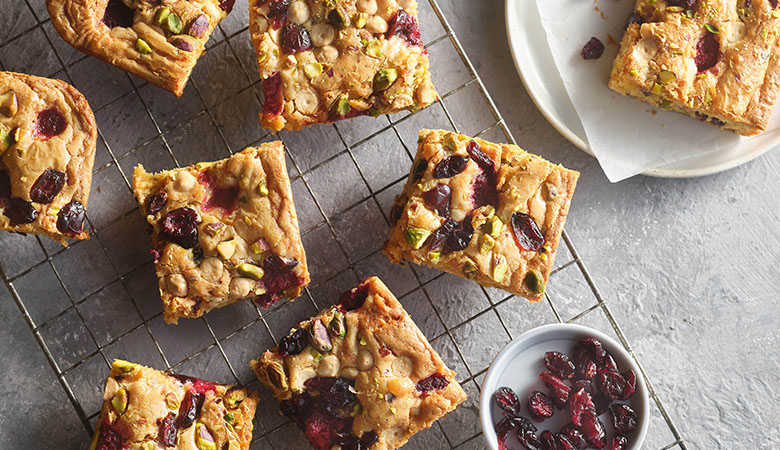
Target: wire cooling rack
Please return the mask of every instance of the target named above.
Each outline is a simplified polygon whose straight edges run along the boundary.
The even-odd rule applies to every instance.
[[[450,367],[456,371],[470,398],[464,405],[414,437],[405,448],[487,448],[480,434],[478,414],[479,387],[492,358],[504,344],[530,327],[553,322],[579,322],[612,334],[636,356],[565,231],[544,303],[536,304],[428,268],[391,265],[379,251],[389,226],[387,219],[394,195],[400,192],[416,149],[418,128],[447,128],[495,141],[516,142],[436,0],[420,0],[420,22],[441,101],[421,111],[377,118],[359,118],[291,133],[264,134],[255,119],[263,101],[248,31],[246,0],[238,0],[232,14],[220,24],[181,99],[74,50],[61,40],[49,21],[43,0],[14,2],[0,39],[0,63],[4,69],[60,78],[77,86],[87,97],[95,111],[100,130],[88,221],[93,239],[63,248],[47,240],[4,233],[0,238],[0,253],[15,258],[0,258],[3,279],[84,426],[84,442],[88,442],[101,405],[103,382],[113,358],[124,358],[156,367],[224,382],[246,384],[261,392],[252,449],[308,449],[302,434],[280,414],[270,394],[257,384],[247,362],[275,344],[293,325],[311,315],[368,275],[378,274],[397,295]],[[277,139],[285,141],[292,184],[313,281],[301,298],[263,311],[246,301],[173,326],[164,325],[143,217],[132,198],[129,181],[134,166],[141,161],[151,171],[224,158],[243,147]],[[651,426],[645,449],[686,449],[686,445],[649,380],[652,401]]]

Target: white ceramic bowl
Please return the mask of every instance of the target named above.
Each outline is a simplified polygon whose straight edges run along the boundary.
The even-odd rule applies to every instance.
[[[483,382],[480,401],[480,417],[484,436],[491,450],[498,450],[497,436],[494,429],[495,424],[500,418],[500,412],[492,397],[498,388],[504,386],[510,387],[517,393],[521,403],[521,415],[530,419],[526,405],[528,396],[534,391],[548,392],[548,388],[539,379],[538,374],[547,370],[544,364],[544,353],[548,351],[558,351],[571,356],[576,341],[586,337],[593,337],[601,341],[604,347],[614,358],[621,372],[632,369],[637,376],[637,385],[635,394],[627,402],[638,416],[638,428],[628,437],[629,443],[627,450],[640,450],[649,426],[649,394],[639,368],[622,345],[604,333],[588,327],[572,324],[552,324],[535,328],[522,334],[511,342],[500,352],[491,365]],[[555,415],[541,423],[533,423],[538,429],[538,435],[544,430],[556,432],[571,421],[566,410],[556,410]],[[609,445],[614,434],[610,412],[599,417],[605,426]]]

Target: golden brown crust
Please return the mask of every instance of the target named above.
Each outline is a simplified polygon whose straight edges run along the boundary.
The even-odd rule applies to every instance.
[[[424,108],[438,98],[430,77],[428,56],[422,45],[417,27],[417,0],[341,0],[337,2],[325,2],[318,0],[297,0],[291,3],[283,21],[271,11],[268,0],[250,0],[250,29],[266,98],[260,121],[264,127],[274,130],[295,130],[311,124],[329,122],[358,115],[377,115]],[[301,25],[311,40],[311,47],[293,54],[286,53],[281,36],[286,27]],[[400,13],[409,25],[410,34],[392,33],[392,23]],[[340,15],[346,23],[338,25],[334,16]]]
[[[220,8],[218,0],[124,0],[124,6],[131,6],[134,12],[131,26],[110,28],[104,23],[103,18],[109,0],[46,0],[52,23],[64,40],[79,50],[157,85],[181,97],[188,79],[212,32],[227,13]],[[155,19],[162,8],[168,8],[181,18],[182,30],[176,34],[168,30]],[[200,34],[188,31],[189,26],[201,15],[208,17],[208,28]],[[183,35],[197,45],[189,52],[173,46],[175,37]],[[137,45],[140,38],[149,46],[150,53],[142,53]]]
[[[497,144],[441,130],[422,130],[417,154],[412,171],[402,194],[397,197],[394,209],[393,226],[383,250],[393,264],[405,261],[431,266],[474,281],[485,286],[499,288],[534,301],[541,299],[551,270],[579,173],[548,162],[513,145]],[[451,189],[450,217],[454,222],[465,223],[470,217],[474,232],[466,247],[460,250],[448,252],[439,247],[429,248],[433,240],[430,236],[448,220],[427,204],[421,196],[440,185],[446,185]],[[474,186],[485,173],[474,160],[470,159],[467,148],[472,142],[497,165],[496,179],[497,204],[477,207],[474,200]],[[516,242],[510,227],[511,218],[517,213],[527,214],[533,219],[545,240],[539,250],[522,250]],[[434,174],[435,167],[446,158],[452,156],[466,157],[468,161],[466,167],[461,173],[449,178],[437,178]],[[528,276],[539,282],[534,285],[527,281]]]
[[[769,0],[712,0],[696,2],[691,10],[686,11],[663,0],[654,1],[638,0],[635,9],[644,23],[631,23],[622,39],[620,50],[614,63],[608,86],[619,93],[632,96],[657,106],[683,113],[746,136],[757,134],[765,130],[780,87],[779,41],[780,25],[780,10],[773,8]],[[718,52],[709,65],[704,63],[703,54]],[[701,42],[707,41],[718,48],[706,53]]]
[[[306,259],[300,236],[294,202],[286,169],[282,142],[277,141],[254,148],[249,148],[226,159],[153,174],[148,173],[139,165],[132,180],[135,196],[153,228],[152,237],[155,249],[159,252],[156,267],[167,323],[174,323],[181,317],[198,317],[208,311],[244,299],[271,294],[266,285],[267,257],[274,255],[298,262],[290,271],[297,279],[298,285],[285,288],[277,294],[294,300],[309,281]],[[199,218],[196,246],[187,248],[164,237],[162,222],[172,212],[181,208],[191,208]],[[149,211],[150,198],[163,194],[167,199],[163,207],[157,211]],[[220,196],[228,202],[227,209],[215,205],[213,199]],[[202,253],[195,258],[193,248]]]
[[[278,401],[286,400],[304,391],[304,382],[313,377],[343,377],[354,381],[354,388],[361,406],[354,418],[352,431],[357,437],[372,430],[380,437],[372,449],[382,450],[399,448],[416,433],[431,426],[433,422],[454,409],[466,399],[466,394],[455,379],[455,373],[448,368],[388,288],[377,277],[370,277],[353,291],[365,290],[367,296],[361,307],[345,312],[339,304],[300,324],[298,328],[308,329],[314,321],[330,323],[335,314],[343,314],[346,331],[342,338],[330,333],[332,349],[321,354],[310,343],[300,354],[283,357],[275,350],[266,352],[251,364],[261,382],[273,390]],[[436,374],[447,380],[447,385],[441,389],[423,393],[416,388],[417,382]],[[268,374],[281,368],[285,382],[273,381]]]
[[[108,434],[119,433],[126,450],[145,450],[161,448],[184,449],[204,448],[196,445],[197,435],[195,430],[204,425],[217,449],[248,450],[252,436],[252,422],[258,402],[258,394],[243,388],[207,382],[187,377],[180,377],[125,361],[115,360],[105,386],[103,405],[93,441],[92,448],[98,447],[97,443]],[[163,447],[162,424],[168,415],[173,415],[170,422],[176,424],[186,406],[185,398],[186,396],[203,398],[198,414],[191,425],[173,428],[176,445],[172,447]]]
[[[15,104],[13,114],[6,111],[0,115],[0,172],[6,172],[11,183],[11,196],[28,202],[32,201],[31,189],[40,176],[49,168],[65,174],[65,184],[52,201],[46,204],[31,202],[39,213],[33,222],[25,224],[12,223],[8,216],[0,213],[0,229],[14,232],[46,235],[66,246],[66,239],[89,239],[89,232],[85,229],[79,234],[64,234],[57,229],[58,214],[64,206],[73,201],[80,202],[86,208],[90,191],[97,133],[97,129],[92,111],[82,94],[70,85],[62,81],[9,72],[0,72],[0,93],[8,104]],[[49,138],[41,137],[36,130],[38,114],[54,107],[65,121],[65,128],[57,135]],[[0,198],[0,210],[8,211],[8,204]],[[18,137],[12,137],[16,130],[20,131]]]

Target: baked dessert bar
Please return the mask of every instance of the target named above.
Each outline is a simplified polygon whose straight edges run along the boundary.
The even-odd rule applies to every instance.
[[[629,95],[654,105],[686,114],[701,120],[746,136],[757,134],[765,130],[780,88],[780,68],[777,63],[780,52],[780,10],[775,0],[637,0],[634,11],[629,18],[618,55],[613,66],[608,87],[622,94]]]
[[[252,422],[258,401],[258,394],[241,387],[219,384],[181,375],[167,373],[122,360],[115,360],[105,386],[103,405],[92,442],[89,450],[149,450],[153,449],[248,450],[252,437]]]
[[[256,51],[265,100],[260,120],[264,127],[274,130],[295,130],[311,124],[332,122],[340,119],[363,115],[377,115],[422,108],[437,100],[438,96],[431,81],[427,51],[423,47],[418,25],[416,0],[250,0],[250,31]]]
[[[421,130],[419,136],[419,147],[409,178],[401,195],[396,198],[391,214],[391,232],[383,250],[393,264],[405,261],[428,265],[475,281],[484,286],[496,287],[534,301],[542,298],[579,174],[524,151],[514,145],[498,144],[445,131]]]
[[[433,422],[453,410],[466,399],[466,394],[455,379],[455,373],[448,368],[387,287],[377,277],[372,277],[341,296],[338,304],[301,323],[279,342],[279,346],[251,363],[260,381],[272,389],[284,413],[302,429],[312,446],[318,450],[397,449],[416,433],[431,426]]]
[[[92,111],[82,94],[70,85],[62,81],[9,72],[0,72],[0,229],[14,232],[46,235],[66,246],[66,239],[89,239],[89,233],[84,228],[86,208],[90,191],[97,133],[97,129]]]
[[[179,317],[198,317],[211,310],[247,298],[266,308],[282,298],[295,299],[310,281],[285,162],[283,145],[278,141],[242,151],[225,160],[152,174],[146,172],[142,166],[136,167],[133,179],[134,193],[152,228],[153,251],[166,322],[175,324]]]
[[[155,84],[181,97],[188,79],[210,36],[220,22],[231,10],[235,0],[46,0],[52,23],[64,40],[77,49]]]

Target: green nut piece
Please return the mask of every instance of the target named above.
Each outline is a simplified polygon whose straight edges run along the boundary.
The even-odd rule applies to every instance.
[[[456,142],[453,133],[448,133],[444,138],[442,142],[442,145],[451,151],[455,152],[456,151],[458,147]]]
[[[483,234],[480,238],[480,253],[485,254],[491,251],[495,244],[495,240],[488,234]]]
[[[263,196],[267,196],[269,195],[269,191],[265,183],[266,182],[260,182],[258,185],[258,193]]]
[[[533,292],[539,294],[544,293],[545,289],[545,283],[542,275],[540,271],[536,269],[530,269],[527,273],[524,279],[526,286]]]
[[[659,80],[661,84],[665,84],[670,83],[676,80],[677,78],[676,74],[673,72],[668,70],[664,70],[659,73]]]
[[[215,442],[214,438],[206,426],[202,423],[196,423],[195,433],[196,435],[196,447],[200,450],[217,450],[217,446]]]
[[[356,28],[361,29],[366,25],[368,17],[368,13],[357,13],[353,18],[353,23]]]
[[[4,154],[13,144],[12,137],[6,129],[2,128],[0,131],[0,155]]]
[[[349,113],[351,109],[349,102],[349,98],[347,94],[340,94],[333,103],[330,108],[331,115],[337,117],[342,117]]]
[[[151,54],[152,50],[150,46],[149,46],[147,42],[140,38],[138,38],[136,42],[136,48],[140,54]]]
[[[336,5],[336,8],[329,13],[328,18],[330,22],[334,25],[338,27],[345,27],[349,26],[351,22],[350,19],[347,8],[343,5]]]
[[[117,413],[121,415],[126,410],[128,402],[128,394],[125,388],[120,388],[111,399],[112,406]]]
[[[158,9],[155,15],[155,23],[158,25],[162,26],[165,22],[167,18],[171,13],[171,9],[168,7],[163,7],[159,9]]]
[[[501,219],[495,215],[490,218],[488,222],[489,228],[489,235],[495,239],[497,239],[500,235],[503,230],[504,225]]]
[[[434,263],[438,261],[439,260],[441,256],[441,252],[439,251],[430,251],[427,256],[430,261]]]
[[[503,282],[505,278],[509,268],[506,258],[502,255],[501,255],[493,259],[493,270],[492,277],[495,282],[499,283]]]
[[[650,91],[656,94],[660,94],[662,91],[662,87],[660,84],[656,83],[655,82],[653,86]]]
[[[228,390],[225,395],[224,400],[226,404],[229,409],[236,409],[248,396],[247,392],[244,388],[234,387]],[[282,367],[282,376],[284,376],[284,371]],[[280,367],[281,369],[281,363],[278,363]]]
[[[375,75],[373,82],[373,86],[374,92],[379,92],[383,91],[387,89],[396,81],[398,77],[398,73],[397,69],[393,68],[386,68],[378,71]]]
[[[464,276],[468,279],[473,279],[476,275],[478,268],[475,263],[470,260],[466,260],[462,268],[462,272]]]
[[[347,329],[346,326],[345,316],[341,311],[336,310],[333,317],[329,323],[329,329],[332,334],[336,337],[343,338],[346,334]]]
[[[260,254],[270,249],[270,245],[265,241],[266,240],[261,238],[250,246],[250,247],[254,254]]]
[[[315,319],[310,322],[308,329],[309,339],[312,346],[321,353],[329,353],[332,349],[332,342],[326,326],[319,319]]]
[[[422,228],[412,228],[414,227],[406,229],[405,234],[405,238],[409,245],[414,249],[420,249],[424,243],[431,233],[430,231]]]
[[[303,70],[306,76],[310,79],[316,78],[318,76],[323,73],[323,67],[321,63],[317,62],[311,62],[303,65]]]
[[[230,259],[235,253],[237,245],[235,239],[229,239],[231,240],[220,242],[217,246],[217,250],[221,257],[226,260]]]
[[[115,359],[113,363],[112,368],[121,374],[129,374],[135,371],[140,365],[123,360]]]
[[[243,263],[238,266],[237,270],[240,274],[244,276],[258,281],[262,279],[264,275],[264,271],[261,267],[251,264],[247,263]]]
[[[0,96],[0,113],[8,117],[14,117],[18,110],[18,100],[16,95],[14,91],[8,91]]]
[[[166,29],[173,34],[177,34],[181,33],[183,27],[182,20],[176,13],[170,12],[165,18],[162,25]]]
[[[383,53],[381,51],[380,44],[380,40],[371,40],[366,46],[366,54],[371,57],[379,59],[383,57]]]

